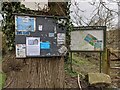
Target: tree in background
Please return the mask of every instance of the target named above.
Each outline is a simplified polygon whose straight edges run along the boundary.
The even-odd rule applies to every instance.
[[[104,2],[102,0],[98,1],[88,2],[77,2],[76,0],[72,0],[73,3],[71,5],[71,18],[72,22],[79,26],[108,26],[106,27],[111,28],[115,27],[114,28],[116,27],[115,23],[115,19],[116,21],[118,16],[118,11],[110,8],[110,4],[109,6],[110,3]],[[91,6],[89,7],[93,7],[88,9],[89,10],[83,9],[85,10],[81,9],[81,3],[84,3],[82,4],[86,3],[86,5],[90,5],[87,7]],[[85,15],[83,14],[87,12],[88,12],[90,13],[86,13],[88,14],[86,15],[90,17],[83,16]],[[117,6],[117,2],[113,2],[116,4]]]

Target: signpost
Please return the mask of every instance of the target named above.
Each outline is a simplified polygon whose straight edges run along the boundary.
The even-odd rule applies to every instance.
[[[106,44],[106,26],[88,26],[84,27],[74,27],[74,31],[71,32],[71,43],[70,47],[71,55],[71,61],[72,59],[72,52],[99,52],[100,54],[100,73],[101,71],[101,53],[105,50]]]

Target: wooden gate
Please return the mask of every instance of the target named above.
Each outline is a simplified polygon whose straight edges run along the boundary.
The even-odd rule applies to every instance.
[[[120,70],[120,58],[119,53],[120,55],[120,50],[113,50],[112,48],[108,49],[106,47],[106,49],[102,56],[103,56],[102,62],[103,68],[102,69],[103,73],[109,74],[110,76],[110,71],[113,69]],[[114,64],[119,63],[117,65],[113,66],[113,62]]]

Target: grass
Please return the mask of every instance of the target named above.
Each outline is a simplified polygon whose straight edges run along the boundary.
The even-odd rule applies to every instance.
[[[89,60],[87,58],[83,58],[74,53],[72,55],[72,66],[73,70],[71,72],[70,65],[70,56],[68,62],[65,63],[65,72],[71,76],[74,77],[78,75],[78,72],[80,75],[84,75],[83,76],[90,72],[99,72],[99,67],[100,66],[95,64],[98,63],[99,64],[99,61]]]
[[[2,56],[0,54],[0,90],[1,90],[4,85],[5,79],[6,79],[6,75],[1,71],[2,65]]]
[[[76,77],[78,73],[76,71],[72,71],[70,67],[70,63],[66,62],[65,65],[65,70],[66,74],[70,75],[72,77]]]
[[[5,74],[1,72],[0,75],[0,90],[1,90],[4,85],[5,79],[6,78]]]

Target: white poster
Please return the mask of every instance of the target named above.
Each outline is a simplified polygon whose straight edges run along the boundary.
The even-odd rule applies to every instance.
[[[16,57],[19,58],[25,58],[26,56],[26,45],[24,44],[16,44]]]
[[[103,51],[104,49],[104,35],[103,30],[84,30],[82,31],[72,31],[71,34],[71,50],[76,51]]]
[[[65,44],[65,34],[63,33],[58,33],[57,36],[57,44]]]
[[[41,25],[39,25],[38,29],[39,27],[39,31],[42,31],[43,26]]]
[[[27,56],[39,56],[40,54],[40,37],[26,37],[26,44],[27,52]]]

